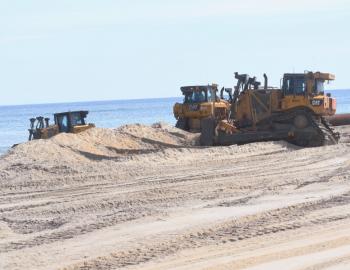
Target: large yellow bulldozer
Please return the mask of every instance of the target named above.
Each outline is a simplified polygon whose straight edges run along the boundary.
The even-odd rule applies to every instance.
[[[85,119],[89,111],[73,111],[71,112],[66,112],[58,113],[54,114],[54,124],[50,125],[49,118],[45,118],[40,116],[35,118],[30,118],[29,140],[40,139],[47,139],[54,136],[59,133],[78,133],[84,131],[96,126],[90,123],[86,123]]]
[[[202,119],[210,117],[216,120],[220,120],[227,119],[230,111],[230,102],[224,99],[223,95],[225,90],[228,95],[232,97],[232,89],[225,88],[221,89],[221,96],[218,95],[218,87],[215,83],[211,85],[197,86],[185,86],[180,88],[184,97],[183,103],[176,103],[173,108],[174,115],[177,121],[175,126],[184,130],[193,132],[200,131],[201,127],[200,124]]]
[[[306,72],[304,73],[292,73],[284,74],[280,88],[273,88],[268,86],[267,76],[264,73],[265,81],[264,86],[260,86],[255,77],[251,78],[246,74],[241,74],[235,73],[235,77],[238,81],[232,98],[230,119],[218,121],[212,118],[203,119],[201,123],[202,127],[201,140],[202,145],[221,145],[240,144],[259,141],[278,140],[284,140],[303,147],[319,146],[327,144],[334,144],[338,142],[339,134],[333,131],[325,117],[334,115],[336,111],[336,100],[324,92],[324,83],[335,79],[334,75],[327,73],[315,72]]]

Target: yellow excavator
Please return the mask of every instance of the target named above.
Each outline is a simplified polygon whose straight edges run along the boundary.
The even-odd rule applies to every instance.
[[[288,73],[283,75],[281,88],[268,87],[268,77],[264,74],[265,82],[263,87],[255,78],[245,74],[234,73],[237,81],[231,104],[230,116],[228,120],[220,120],[210,117],[201,120],[201,144],[206,146],[215,145],[222,145],[241,144],[260,141],[281,140],[285,140],[298,146],[307,147],[319,146],[329,144],[336,144],[339,139],[339,134],[333,131],[329,123],[327,122],[326,117],[334,115],[336,111],[336,100],[324,92],[324,83],[335,79],[334,75],[328,73],[314,72],[307,72],[303,73]]]
[[[227,119],[230,109],[230,102],[223,98],[224,91],[230,96],[232,97],[232,89],[226,88],[222,88],[219,97],[218,92],[218,87],[215,83],[211,85],[193,86],[187,86],[181,87],[181,91],[184,97],[183,103],[176,103],[173,108],[174,115],[177,121],[175,127],[188,131],[196,132],[201,130],[201,125],[200,127],[201,120],[209,117],[216,120],[220,120]]]
[[[50,125],[49,118],[45,118],[41,116],[34,118],[30,118],[29,140],[42,139],[47,139],[52,137],[59,133],[78,133],[96,126],[90,123],[86,123],[85,119],[89,111],[73,111],[71,112],[66,112],[58,113],[54,114],[54,124]]]

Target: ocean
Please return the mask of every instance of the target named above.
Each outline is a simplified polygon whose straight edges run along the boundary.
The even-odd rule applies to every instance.
[[[33,117],[40,116],[49,117],[53,123],[53,114],[59,112],[81,110],[88,110],[87,122],[95,123],[97,127],[112,128],[118,127],[122,125],[135,123],[148,124],[152,124],[158,122],[165,122],[174,125],[175,121],[173,114],[172,107],[174,103],[183,100],[179,97],[177,98],[143,99],[135,100],[98,101],[86,102],[65,103],[49,104],[27,105],[5,106],[0,106],[0,154],[4,153],[14,144],[24,142],[28,140],[29,119]],[[337,113],[350,113],[350,90],[333,90],[327,92],[331,93],[333,97],[337,98]]]

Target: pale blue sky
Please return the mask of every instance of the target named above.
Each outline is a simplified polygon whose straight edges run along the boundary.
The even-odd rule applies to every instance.
[[[175,1],[161,0],[113,0],[0,0],[0,105],[57,102],[178,96],[180,85],[216,83],[230,87],[234,84],[233,73],[237,71],[257,76],[261,79],[264,72],[269,74],[271,85],[278,86],[283,72],[314,70],[336,73],[337,80],[330,85],[330,89],[350,88],[349,72],[350,60],[350,1],[346,0],[264,0],[179,0]]]

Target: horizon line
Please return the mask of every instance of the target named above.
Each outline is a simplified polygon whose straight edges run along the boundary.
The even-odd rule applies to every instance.
[[[0,104],[0,107],[10,107],[23,106],[34,105],[32,106],[39,105],[47,105],[68,104],[81,103],[98,102],[117,101],[130,101],[134,100],[134,101],[138,100],[167,99],[177,98],[181,98],[183,96],[173,96],[169,97],[154,97],[136,98],[132,98],[112,99],[90,100],[76,101],[67,101],[49,102],[43,103],[45,102],[36,103],[32,103],[12,104]],[[344,88],[340,89],[331,89],[324,91],[343,91],[350,90],[350,88]]]

